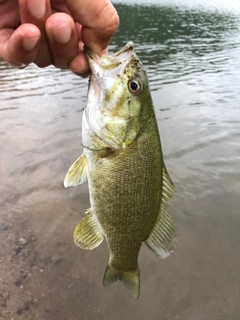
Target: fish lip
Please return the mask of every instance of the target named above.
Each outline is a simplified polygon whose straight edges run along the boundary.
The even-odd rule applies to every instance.
[[[134,42],[130,41],[120,50],[111,55],[104,55],[101,57],[92,50],[91,48],[84,46],[84,51],[93,75],[97,76],[105,74],[104,73],[104,71],[116,68],[117,67],[121,64],[127,61],[130,61],[132,57],[135,53],[134,52]]]
[[[118,56],[126,52],[131,51],[131,53],[134,49],[134,43],[131,41],[129,41],[122,49],[112,55],[113,56]]]

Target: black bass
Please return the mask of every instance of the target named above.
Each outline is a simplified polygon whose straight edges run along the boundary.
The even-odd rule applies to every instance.
[[[90,49],[86,48],[86,53],[92,74],[90,78],[87,102],[83,117],[82,136],[84,152],[69,169],[64,181],[64,187],[76,186],[88,180],[91,207],[74,231],[74,239],[76,244],[82,248],[91,250],[97,247],[105,239],[108,245],[110,256],[103,280],[104,287],[118,280],[122,281],[135,298],[139,298],[140,286],[138,260],[139,251],[143,241],[159,258],[164,258],[170,255],[176,243],[176,230],[174,222],[167,210],[167,202],[172,196],[174,186],[164,164],[159,134],[146,73],[139,59],[135,53],[133,43],[129,42],[123,49],[113,55],[100,57]]]

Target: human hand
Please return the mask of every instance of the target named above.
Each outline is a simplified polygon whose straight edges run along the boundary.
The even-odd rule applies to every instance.
[[[84,44],[100,55],[107,52],[107,46],[112,36],[118,27],[119,19],[116,11],[109,0],[17,0],[0,0],[0,55],[12,65],[21,68],[26,67],[29,63],[33,62],[40,67],[45,67],[52,64],[56,67],[61,68],[69,68],[75,73],[83,77],[89,74],[89,67],[83,49]]]

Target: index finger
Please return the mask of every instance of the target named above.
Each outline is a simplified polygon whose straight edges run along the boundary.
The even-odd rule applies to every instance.
[[[99,54],[107,47],[113,35],[117,29],[119,24],[119,18],[117,12],[109,0],[66,0],[67,7],[72,15],[76,21],[82,25],[81,34],[81,41],[87,46]]]

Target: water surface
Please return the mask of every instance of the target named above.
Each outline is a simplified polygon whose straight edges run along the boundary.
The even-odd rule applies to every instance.
[[[80,221],[89,205],[87,185],[64,190],[62,183],[65,174],[71,164],[81,153],[81,120],[87,92],[87,80],[81,79],[67,71],[56,70],[52,67],[40,69],[32,65],[24,70],[15,70],[0,60],[0,269],[0,319],[31,319],[58,320],[96,319],[227,320],[240,320],[240,239],[239,235],[240,221],[240,56],[240,5],[237,1],[175,0],[147,1],[123,1],[115,3],[121,19],[121,24],[110,45],[110,52],[120,49],[128,40],[134,40],[138,54],[143,62],[148,73],[159,127],[166,164],[177,189],[176,195],[170,206],[170,211],[178,226],[178,247],[170,258],[160,261],[143,245],[139,259],[141,274],[141,295],[138,301],[133,300],[120,282],[107,288],[102,288],[102,278],[108,259],[108,251],[105,243],[90,253],[75,247],[72,238],[73,227]]]

